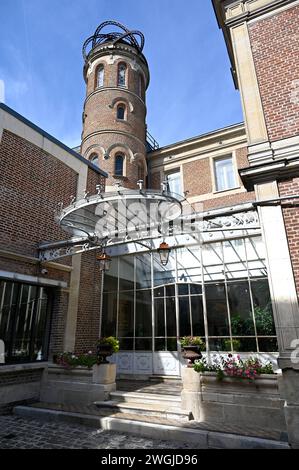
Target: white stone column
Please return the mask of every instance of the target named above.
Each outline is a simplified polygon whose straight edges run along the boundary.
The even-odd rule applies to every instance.
[[[259,213],[263,236],[265,244],[268,269],[268,275],[273,307],[273,311],[279,347],[279,364],[282,369],[283,376],[280,388],[281,397],[285,399],[285,414],[290,444],[295,448],[299,448],[299,364],[292,360],[292,354],[295,348],[294,341],[299,338],[299,314],[298,301],[290,255],[281,205],[260,205]],[[267,183],[257,184],[255,188],[258,200],[273,199],[279,197],[277,181]]]

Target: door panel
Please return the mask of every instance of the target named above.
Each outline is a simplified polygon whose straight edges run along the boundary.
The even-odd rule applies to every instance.
[[[153,352],[153,364],[154,368],[153,373],[159,375],[180,376],[180,368],[179,353],[175,351],[171,352],[165,351],[158,352]]]

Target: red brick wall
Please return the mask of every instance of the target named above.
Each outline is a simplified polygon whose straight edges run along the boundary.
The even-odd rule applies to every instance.
[[[244,192],[228,195],[224,195],[224,196],[211,199],[208,199],[204,201],[202,201],[204,210],[208,210],[225,207],[232,206],[248,202],[254,201],[255,199],[255,195],[254,191],[250,191],[252,192]]]
[[[154,172],[153,174],[149,175],[150,189],[161,190],[161,179],[160,172]]]
[[[299,43],[298,39],[299,23],[299,5],[248,25],[254,61],[260,90],[269,137],[273,141],[299,134]]]
[[[298,296],[299,298],[299,240],[298,236],[299,232],[299,206],[289,207],[288,208],[288,204],[283,202],[282,204],[283,210],[283,215],[285,224],[289,247],[295,280]],[[299,177],[281,182],[278,184],[280,196],[297,195],[299,194]],[[295,199],[295,204],[299,204]]]
[[[207,198],[202,200],[204,210],[207,210],[220,207],[224,207],[255,200],[254,192],[246,192],[229,194],[224,191],[218,193],[218,197],[211,198],[209,194],[213,193],[213,188],[210,159],[208,158],[188,162],[183,165],[184,187],[185,191],[189,191],[187,197],[203,196],[207,193]],[[243,147],[235,150],[236,156],[237,168],[239,169],[249,166],[247,155],[247,147]],[[242,183],[240,182],[240,187],[242,187]]]
[[[8,131],[4,130],[0,145],[0,249],[36,258],[38,254],[37,247],[41,241],[54,241],[68,239],[69,235],[64,231],[60,229],[54,218],[54,212],[59,202],[69,205],[71,196],[77,194],[77,186],[78,174],[56,158],[24,139]],[[99,273],[92,267],[95,262],[94,253],[82,255],[82,276],[80,292],[82,299],[79,304],[78,321],[78,342],[82,350],[90,347],[94,336],[98,330],[98,325],[94,328],[99,319],[98,301],[100,282]],[[53,291],[53,302],[50,347],[50,355],[62,351],[65,327],[65,322],[68,305],[68,293],[56,287]],[[0,255],[0,269],[34,276],[41,275],[39,265],[34,262],[12,259]],[[104,191],[105,178],[88,167],[87,190],[92,194],[96,194],[96,185],[100,184]],[[49,268],[46,278],[69,282],[70,272]],[[71,257],[56,261],[65,264],[71,264]],[[88,261],[90,256],[92,261]]]
[[[183,165],[184,190],[188,191],[188,197],[202,195],[206,193],[210,193],[213,191],[212,184],[212,178],[210,170],[210,162],[209,158],[205,158],[189,162]]]
[[[99,263],[96,259],[96,255],[95,251],[82,254],[81,263],[81,272],[78,313],[76,336],[75,350],[77,353],[86,352],[95,350],[96,341],[99,336],[101,297],[101,273],[99,269]]]
[[[76,194],[77,182],[77,173],[58,160],[52,157],[36,146],[8,131],[4,130],[0,147],[0,186],[1,190],[0,205],[1,229],[1,248],[30,256],[37,256],[37,245],[43,240],[62,240],[66,238],[66,233],[59,228],[54,218],[54,212],[59,202],[63,202],[67,206],[70,202],[70,196]]]

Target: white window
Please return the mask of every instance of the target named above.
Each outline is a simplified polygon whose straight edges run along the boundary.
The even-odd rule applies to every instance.
[[[181,182],[181,178],[180,171],[175,171],[177,172],[170,173],[166,175],[167,184],[168,188],[167,188],[169,192],[172,192],[178,194],[182,194]]]
[[[104,66],[102,65],[100,65],[97,71],[97,87],[103,87],[104,83]]]
[[[235,188],[236,186],[236,181],[232,157],[225,157],[223,158],[215,159],[214,162],[215,172],[216,186],[216,190],[219,191]]]

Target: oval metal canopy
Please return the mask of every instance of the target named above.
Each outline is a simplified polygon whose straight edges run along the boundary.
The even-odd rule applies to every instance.
[[[136,190],[120,189],[119,191],[113,192],[99,193],[92,196],[87,195],[82,199],[61,210],[60,214],[56,218],[61,227],[74,237],[85,236],[102,240],[106,239],[113,243],[114,240],[118,242],[140,238],[140,233],[158,232],[162,233],[164,224],[168,226],[170,222],[180,217],[182,213],[182,203],[186,199],[179,195],[165,191],[160,192],[153,190]]]

